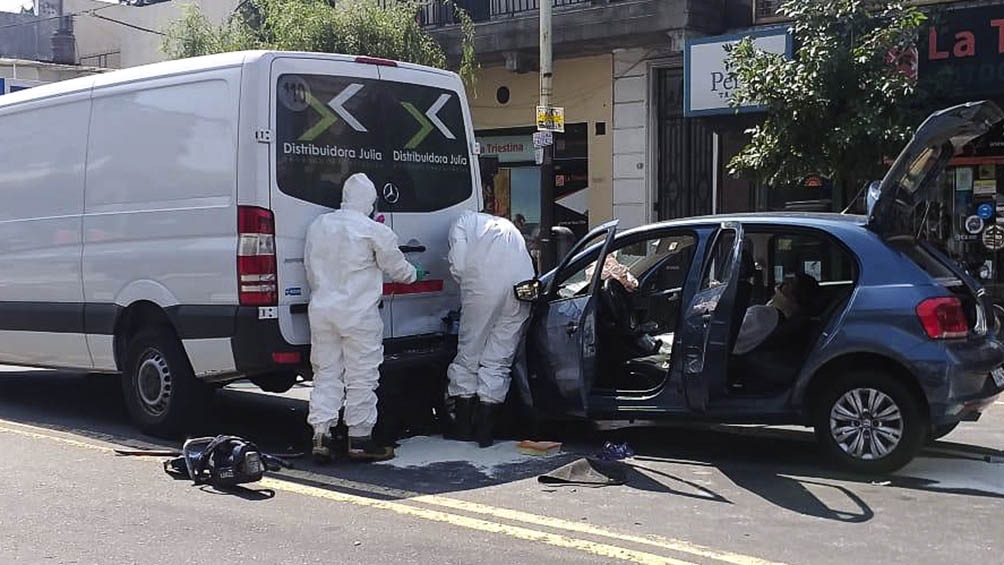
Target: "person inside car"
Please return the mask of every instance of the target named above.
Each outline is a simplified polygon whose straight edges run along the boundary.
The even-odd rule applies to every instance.
[[[812,308],[820,286],[816,279],[804,273],[799,272],[788,276],[777,287],[773,298],[765,305],[756,305],[748,307],[733,348],[733,374],[742,378],[743,388],[751,391],[772,389],[788,383],[796,375],[802,356],[809,345]]]
[[[629,292],[634,292],[638,287],[639,283],[637,279],[631,272],[627,266],[619,262],[616,251],[606,256],[601,274],[600,273],[601,280],[605,281],[611,278],[618,281]],[[587,267],[586,274],[587,279],[591,279],[595,269],[595,263]]]

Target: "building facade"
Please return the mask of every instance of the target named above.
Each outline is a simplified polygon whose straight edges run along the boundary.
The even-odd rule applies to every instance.
[[[553,30],[554,72],[554,105],[565,108],[566,134],[556,136],[555,220],[581,234],[586,225],[617,217],[625,228],[659,219],[710,212],[712,133],[706,126],[683,116],[683,47],[687,39],[721,33],[752,16],[748,2],[725,0],[554,0]],[[538,0],[465,0],[460,3],[476,22],[476,50],[482,67],[471,106],[484,157],[498,157],[499,171],[490,179],[497,211],[531,224],[539,218],[540,171],[534,162],[532,140],[539,89]],[[423,22],[455,60],[459,55],[460,33],[453,12],[433,4],[422,13]],[[690,189],[696,185],[704,186],[704,192]]]

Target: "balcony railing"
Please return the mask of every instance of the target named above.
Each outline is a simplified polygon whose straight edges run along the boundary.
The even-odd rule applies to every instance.
[[[467,11],[475,22],[483,22],[498,18],[502,18],[535,11],[539,8],[539,0],[455,0],[456,4]],[[423,26],[440,26],[457,24],[458,20],[452,7],[447,6],[437,1],[432,1],[421,10],[419,17]],[[595,0],[553,0],[553,5],[558,8],[592,4]]]
[[[784,0],[753,0],[753,19],[755,24],[760,24],[784,21],[786,19],[777,12]],[[946,4],[951,4],[966,1],[964,0],[907,0],[907,5],[922,6]],[[884,6],[884,0],[873,0],[874,4],[878,7]]]

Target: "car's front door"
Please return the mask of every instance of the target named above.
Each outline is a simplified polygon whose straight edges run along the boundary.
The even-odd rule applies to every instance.
[[[544,333],[535,337],[541,345],[542,363],[538,370],[539,386],[533,387],[535,406],[544,413],[559,413],[584,416],[588,409],[588,399],[597,369],[597,335],[596,328],[597,294],[600,284],[602,269],[597,266],[602,265],[616,232],[617,220],[598,227],[585,236],[568,254],[557,269],[545,296],[543,319],[536,326],[536,331]],[[594,249],[587,257],[581,257],[583,250]]]
[[[706,252],[703,259],[703,270],[700,285],[686,309],[682,326],[683,377],[688,404],[693,411],[704,412],[707,408],[710,391],[724,386],[731,344],[729,343],[732,306],[735,298],[743,237],[742,225],[734,222],[724,222],[712,236],[712,245],[705,246]]]

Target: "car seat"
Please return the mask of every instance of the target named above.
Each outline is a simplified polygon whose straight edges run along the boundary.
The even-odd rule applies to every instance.
[[[741,254],[737,287],[731,315],[728,345],[728,350],[731,354],[731,349],[736,340],[747,309],[751,303],[754,285],[751,280],[755,271],[755,264],[752,255],[748,250],[744,249]]]

